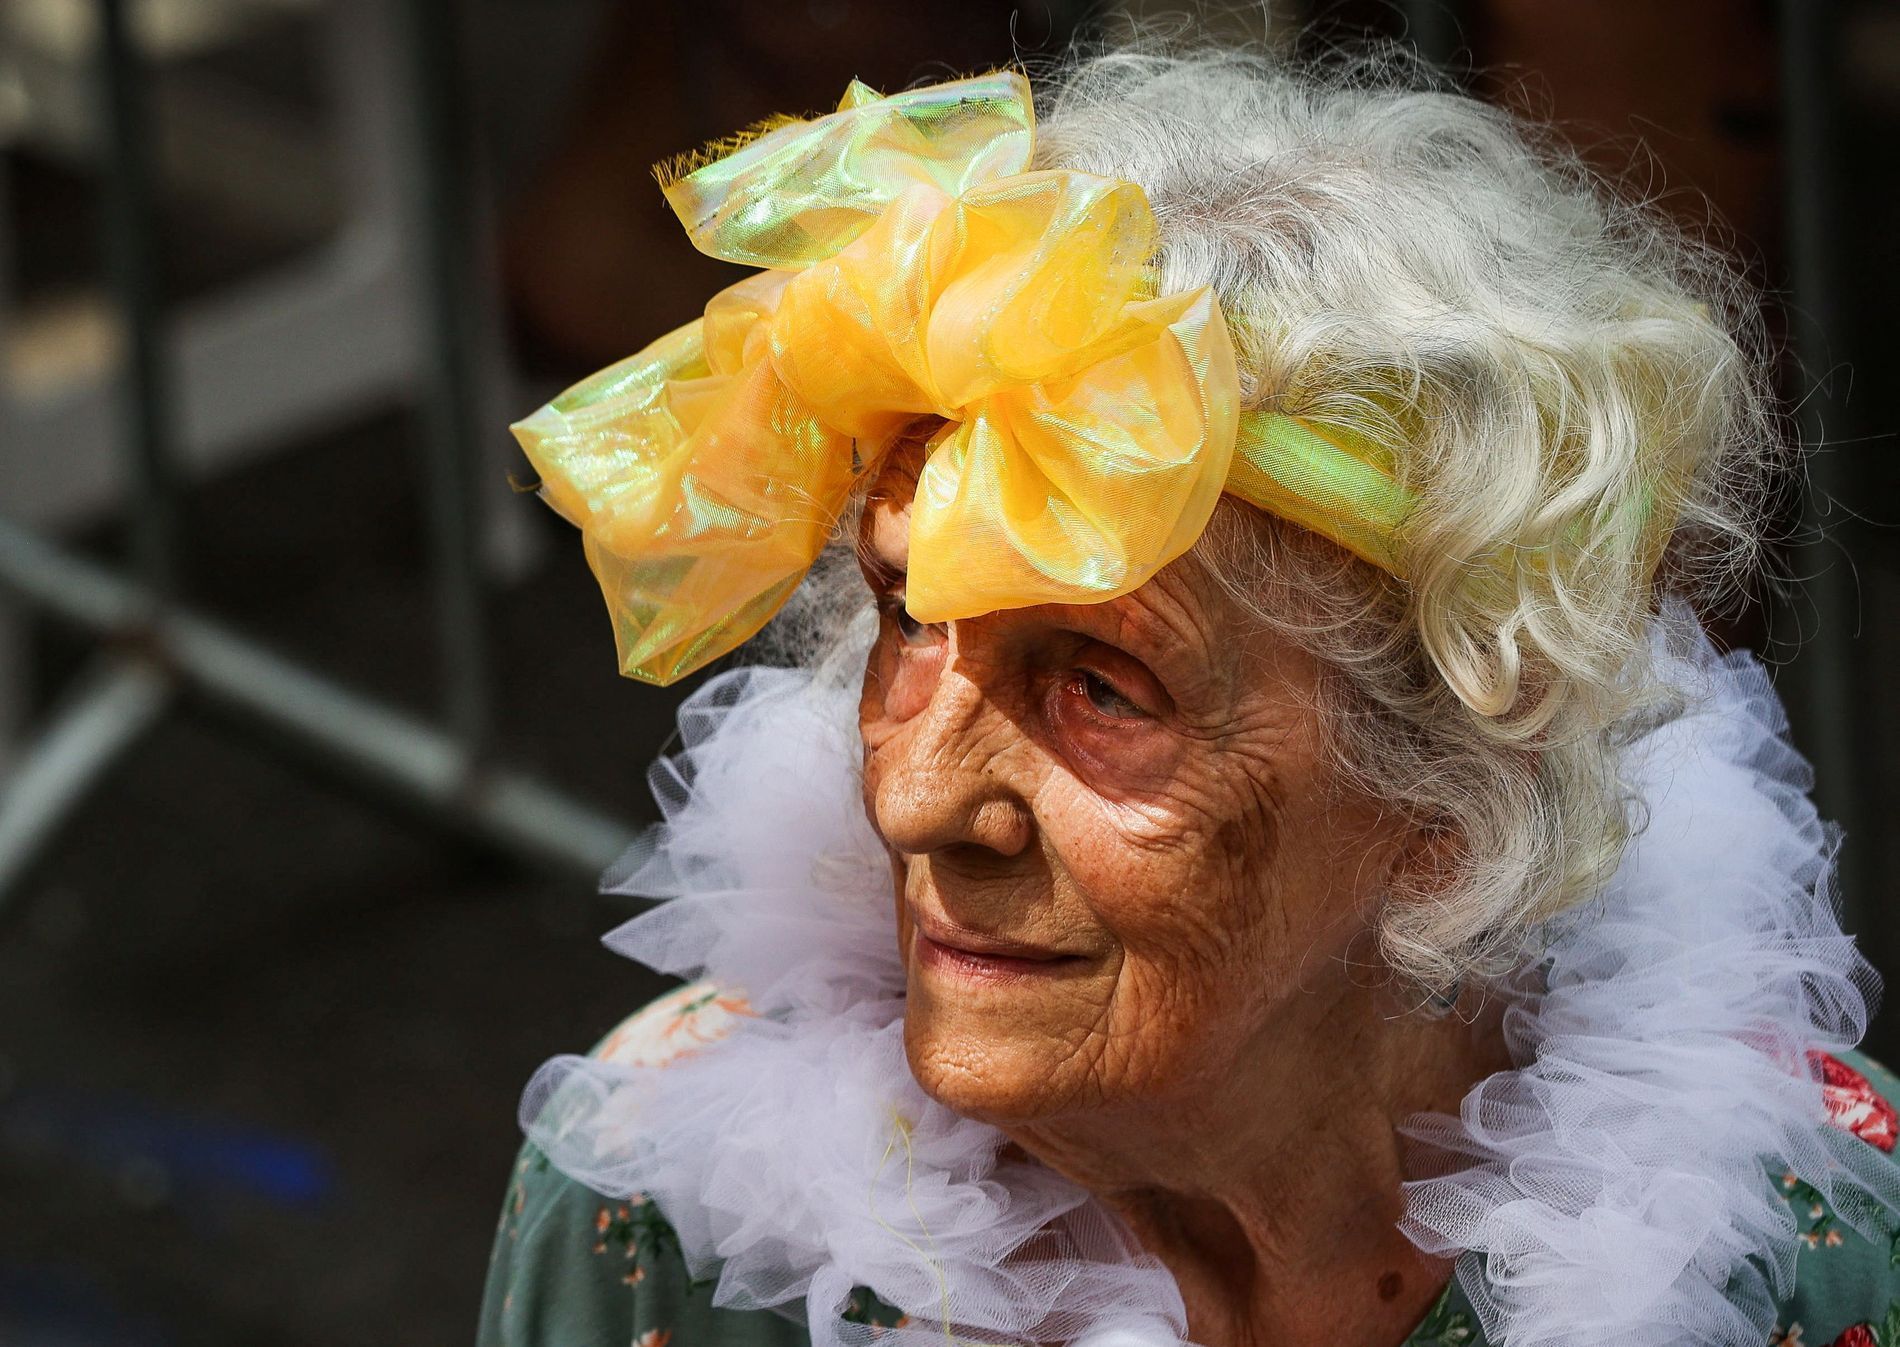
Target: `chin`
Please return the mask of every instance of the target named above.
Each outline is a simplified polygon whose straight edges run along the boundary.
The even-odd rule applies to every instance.
[[[1075,1037],[1050,1033],[1035,1024],[1034,1017],[991,1013],[972,1007],[939,1007],[914,990],[906,1005],[905,1046],[910,1069],[925,1093],[960,1115],[1001,1126],[1037,1121],[1075,1106],[1075,1082],[1088,1074],[1070,1046]]]

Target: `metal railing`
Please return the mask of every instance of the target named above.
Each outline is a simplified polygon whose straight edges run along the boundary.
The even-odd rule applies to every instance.
[[[307,752],[415,805],[456,834],[592,878],[629,843],[631,828],[494,759],[490,751],[490,695],[483,587],[476,551],[476,335],[479,276],[453,0],[403,0],[402,39],[415,113],[412,209],[422,267],[423,338],[428,352],[421,395],[427,438],[430,561],[440,651],[439,717],[426,721],[360,693],[267,649],[192,607],[179,592],[174,437],[157,266],[149,120],[141,61],[129,24],[129,0],[98,0],[98,66],[107,255],[126,338],[121,446],[130,528],[129,565],[121,571],[92,562],[0,512],[0,586],[42,611],[89,631],[97,643],[93,664],[22,755],[0,793],[0,901],[13,889],[87,791],[190,691],[277,732],[263,738]]]

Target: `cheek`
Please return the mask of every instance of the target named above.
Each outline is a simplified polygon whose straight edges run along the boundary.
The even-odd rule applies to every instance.
[[[1074,845],[1061,848],[1067,866],[1100,922],[1114,934],[1132,968],[1164,969],[1183,982],[1231,976],[1235,965],[1257,965],[1266,932],[1276,925],[1269,903],[1271,852],[1263,822],[1200,814],[1161,816],[1152,808],[1095,800],[1088,826],[1075,829]]]
[[[1369,828],[1361,810],[1331,797],[1324,763],[1289,751],[1283,741],[1274,752],[1246,756],[1227,748],[1194,746],[1166,793],[1140,802],[1113,802],[1079,790],[1072,824],[1054,841],[1096,921],[1112,933],[1125,955],[1122,992],[1132,1000],[1203,1008],[1272,996],[1271,988],[1297,984],[1314,958],[1347,954],[1363,932],[1380,868],[1376,828]],[[1130,1006],[1136,1017],[1157,1013],[1153,1005]]]
[[[1114,1097],[1161,1097],[1227,1069],[1244,1044],[1252,1042],[1279,997],[1276,988],[1292,984],[1270,885],[1260,881],[1270,855],[1248,828],[1201,820],[1190,822],[1079,794],[1061,824],[1045,823],[1071,886],[1115,953],[1101,992],[1099,1032],[1089,1038],[1092,1087]]]

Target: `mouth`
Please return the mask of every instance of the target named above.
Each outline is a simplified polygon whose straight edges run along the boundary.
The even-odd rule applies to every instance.
[[[1048,977],[1071,970],[1087,961],[1085,957],[965,930],[937,920],[927,920],[912,909],[913,950],[917,964],[940,972],[977,981],[1006,982]]]

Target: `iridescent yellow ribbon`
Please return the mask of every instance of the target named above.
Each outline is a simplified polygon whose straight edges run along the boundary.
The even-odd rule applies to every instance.
[[[1371,441],[1284,415],[1240,411],[1238,375],[1226,321],[1210,289],[1157,297],[1144,291],[1158,226],[1137,185],[1075,171],[1030,171],[1034,116],[1027,81],[1002,72],[884,97],[854,82],[836,114],[781,126],[665,184],[666,197],[701,251],[766,268],[715,295],[701,318],[571,389],[514,428],[551,504],[578,527],[613,616],[623,673],[665,685],[739,645],[772,617],[818,556],[856,488],[877,469],[894,436],[921,417],[938,417],[911,513],[907,609],[929,623],[1046,602],[1095,603],[1132,591],[1197,540],[1224,490],[1314,530],[1388,570],[1396,569],[1395,536],[1410,500]]]

